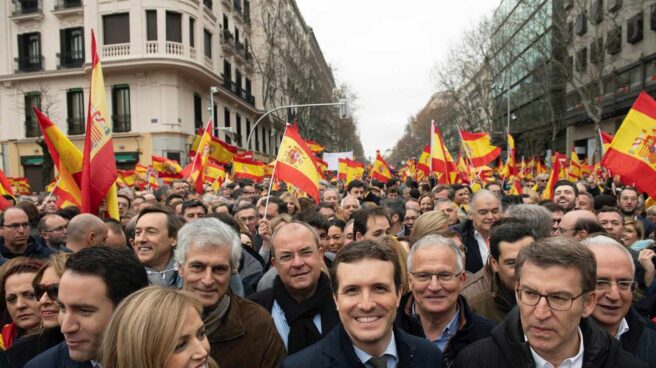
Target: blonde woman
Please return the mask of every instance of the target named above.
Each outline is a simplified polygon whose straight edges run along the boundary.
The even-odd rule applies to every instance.
[[[446,214],[440,211],[429,211],[419,216],[415,222],[412,230],[410,234],[410,238],[411,244],[428,235],[441,234],[448,229],[450,219]]]
[[[301,207],[298,199],[292,194],[288,192],[287,192],[280,194],[280,199],[287,204],[287,213],[291,215],[292,216],[299,212]]]
[[[101,348],[101,367],[106,368],[128,368],[132,367],[149,368],[164,368],[219,367],[209,356],[209,344],[201,317],[202,306],[192,293],[175,289],[156,286],[150,286],[127,297],[117,308],[103,337]]]

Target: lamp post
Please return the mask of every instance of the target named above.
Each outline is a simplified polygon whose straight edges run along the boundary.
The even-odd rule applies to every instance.
[[[247,138],[246,145],[246,149],[250,149],[250,141],[256,128],[261,121],[266,117],[272,113],[279,110],[290,108],[314,107],[325,106],[340,106],[340,117],[345,118],[349,113],[349,107],[348,100],[342,98],[339,102],[331,103],[324,103],[302,104],[289,105],[278,107],[268,111],[264,114],[255,122],[250,131]]]
[[[219,92],[219,88],[215,86],[211,86],[210,89],[210,106],[212,122],[214,127],[217,128],[218,126],[216,122],[215,116],[214,99],[214,95],[218,93]]]

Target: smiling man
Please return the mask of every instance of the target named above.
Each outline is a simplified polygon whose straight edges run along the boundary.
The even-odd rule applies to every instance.
[[[596,307],[596,262],[593,253],[583,245],[569,238],[557,237],[538,241],[522,249],[519,254],[515,270],[515,288],[518,308],[512,310],[504,321],[492,331],[492,336],[477,342],[461,351],[454,367],[583,367],[593,366],[616,367],[646,367],[643,363],[630,354],[622,350],[619,343],[594,323],[590,323],[587,319]]]
[[[355,240],[378,240],[387,235],[390,235],[391,229],[390,219],[386,210],[382,207],[376,207],[372,208],[364,208],[357,211],[352,215],[354,222],[354,232]]]
[[[445,363],[449,367],[461,349],[474,342],[489,336],[495,323],[472,312],[467,302],[460,294],[466,278],[463,257],[459,247],[451,240],[439,235],[428,235],[415,243],[411,249],[407,259],[409,284],[411,292],[402,299],[396,320],[397,326],[410,334],[428,339],[443,352]]]
[[[578,195],[578,190],[575,184],[570,181],[566,180],[560,180],[555,183],[553,194],[554,202],[560,206],[565,213],[574,209],[576,205],[576,199]]]
[[[390,367],[443,367],[442,355],[439,350],[428,341],[408,334],[397,328],[393,324],[401,297],[401,272],[398,258],[392,250],[385,246],[372,241],[360,241],[343,248],[336,256],[331,273],[334,298],[339,314],[341,325],[328,334],[324,339],[306,349],[287,358],[283,363],[283,367],[332,367],[365,367],[369,368]]]
[[[277,331],[271,316],[262,307],[251,301],[242,298],[232,293],[229,288],[229,281],[232,274],[237,272],[241,256],[241,246],[239,237],[228,225],[214,218],[203,218],[187,224],[178,232],[178,245],[175,252],[175,257],[180,267],[180,272],[184,282],[184,288],[194,293],[203,305],[203,320],[211,349],[211,355],[221,367],[255,367],[271,368],[278,367],[285,354],[285,347]]]

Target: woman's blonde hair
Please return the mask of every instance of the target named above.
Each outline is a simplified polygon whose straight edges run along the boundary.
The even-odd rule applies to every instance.
[[[58,278],[61,278],[64,272],[65,268],[65,264],[67,260],[71,253],[59,252],[51,255],[50,256],[47,261],[36,274],[33,281],[33,285],[38,285],[41,281],[44,273],[46,269],[50,268],[54,271]]]
[[[407,271],[407,262],[408,252],[404,248],[400,241],[394,237],[390,236],[385,236],[382,240],[382,242],[391,248],[397,256],[399,260],[400,269],[401,273],[401,291],[403,296],[409,291],[409,287]]]
[[[440,234],[448,229],[449,217],[441,211],[429,211],[419,216],[415,222],[410,235],[410,241],[413,243],[427,235]]]
[[[149,368],[161,368],[174,352],[186,318],[188,308],[192,308],[200,314],[202,313],[202,306],[199,300],[190,292],[158,286],[149,286],[130,295],[120,303],[111,319],[103,337],[100,349],[100,361],[103,368],[128,368],[132,367]],[[213,360],[208,357],[209,367],[217,367]]]
[[[287,200],[293,204],[295,208],[294,214],[298,213],[301,209],[300,203],[296,196],[288,192],[285,192],[280,195],[280,199],[284,202],[287,202]]]

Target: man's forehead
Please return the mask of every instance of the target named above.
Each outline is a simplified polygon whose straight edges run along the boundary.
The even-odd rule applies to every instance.
[[[207,265],[214,266],[229,263],[230,259],[230,246],[218,246],[204,247],[193,244],[188,249],[185,263],[201,263]]]
[[[556,187],[554,191],[555,192],[560,192],[567,193],[569,192],[574,193],[574,189],[571,186],[567,185],[561,185],[557,187]]]

